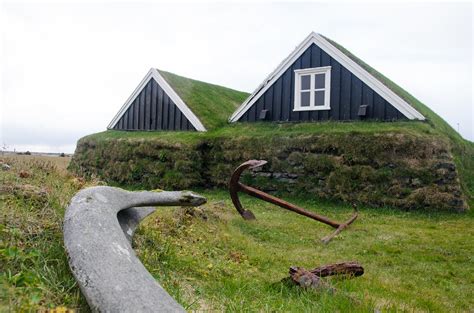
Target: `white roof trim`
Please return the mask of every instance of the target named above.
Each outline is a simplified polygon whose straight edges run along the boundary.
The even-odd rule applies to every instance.
[[[194,127],[198,131],[206,131],[206,129],[198,118],[184,102],[158,71],[158,70],[152,67],[124,104],[107,127],[108,129],[112,129],[131,105],[139,93],[143,90],[150,79],[154,79],[158,84],[175,104]]]
[[[424,116],[415,109],[408,103],[368,72],[333,45],[319,34],[313,32],[286,58],[280,64],[244,102],[232,115],[228,121],[235,122],[239,120],[246,111],[250,109],[253,105],[275,82],[313,43],[320,47],[324,51],[376,92],[383,98],[392,105],[410,120],[425,120]]]

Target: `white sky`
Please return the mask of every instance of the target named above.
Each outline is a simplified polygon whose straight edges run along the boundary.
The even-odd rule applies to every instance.
[[[451,4],[444,3],[356,4],[334,3],[278,4],[264,3],[204,4],[112,3],[54,4],[2,2],[0,16],[1,36],[0,57],[0,144],[6,144],[11,149],[50,152],[73,152],[78,138],[91,133],[105,130],[107,125],[149,69],[155,67],[185,76],[250,92],[313,30],[332,38],[403,87],[443,117],[456,129],[467,139],[474,141],[473,77],[472,73],[473,53],[473,9],[471,3]]]

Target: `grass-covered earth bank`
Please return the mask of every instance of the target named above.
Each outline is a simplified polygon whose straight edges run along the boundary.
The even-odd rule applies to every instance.
[[[435,211],[467,211],[472,188],[472,174],[473,162],[469,160],[469,152],[474,156],[473,149],[455,153],[455,147],[447,137],[441,136],[427,123],[400,122],[394,123],[366,122],[345,123],[330,122],[315,124],[284,124],[264,123],[231,125],[208,133],[185,132],[132,132],[108,131],[84,137],[79,142],[70,168],[76,173],[88,177],[98,177],[110,183],[140,186],[147,189],[168,188],[225,187],[234,168],[247,159],[266,159],[269,163],[262,170],[246,176],[244,180],[266,190],[290,193],[294,195],[309,194],[318,199],[355,202],[374,207],[389,206],[406,210],[419,209]],[[467,166],[460,175],[459,166]]]

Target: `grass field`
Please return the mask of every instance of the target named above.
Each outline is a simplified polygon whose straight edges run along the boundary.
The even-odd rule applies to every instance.
[[[226,192],[217,190],[197,190],[209,198],[208,204],[194,210],[164,207],[144,221],[135,238],[134,246],[142,262],[172,296],[190,311],[236,311],[353,312],[393,311],[470,312],[474,307],[474,216],[472,211],[466,214],[433,214],[361,208],[359,219],[327,246],[321,244],[319,239],[333,231],[330,227],[254,199],[243,197],[243,205],[255,213],[257,221],[244,221],[233,208]],[[10,171],[0,171],[0,239],[0,311],[35,311],[41,308],[68,307],[87,312],[88,308],[68,268],[63,246],[61,227],[64,209],[73,194],[81,188],[101,182],[87,182],[67,174],[63,158],[42,159],[19,157],[0,157],[5,162],[11,165]],[[336,290],[301,290],[285,281],[289,266],[294,265],[309,268],[324,264],[349,260],[359,261],[366,270],[364,276],[348,280],[337,278],[326,279]],[[351,215],[352,209],[343,204],[323,203],[303,198],[285,198],[306,208],[342,221]]]
[[[181,303],[191,310],[210,309],[220,311],[226,309],[234,311],[315,311],[322,312],[371,311],[375,308],[385,311],[430,311],[443,312],[470,311],[474,306],[474,266],[472,256],[474,249],[473,215],[405,213],[388,209],[362,209],[359,219],[348,229],[326,246],[319,239],[332,232],[330,227],[255,199],[247,198],[242,203],[256,214],[258,220],[249,222],[242,219],[236,212],[224,191],[202,191],[210,199],[208,204],[197,210],[169,209],[158,211],[142,225],[136,237],[136,250],[147,267]],[[350,260],[360,261],[366,269],[364,276],[350,280],[327,279],[337,290],[335,294],[327,292],[303,291],[283,281],[292,265],[310,268],[325,264]],[[352,209],[346,206],[320,203],[305,199],[290,199],[301,206],[342,221],[350,217]]]

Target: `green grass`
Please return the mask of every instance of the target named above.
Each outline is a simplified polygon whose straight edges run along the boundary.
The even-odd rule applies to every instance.
[[[198,143],[203,137],[204,139],[208,132],[193,132],[187,131],[165,132],[137,131],[128,131],[109,130],[89,135],[82,138],[79,140],[85,140],[89,139],[96,140],[140,140],[138,141],[147,140],[151,140],[167,142],[186,143]]]
[[[330,227],[249,197],[242,197],[243,206],[255,213],[257,221],[244,221],[233,208],[226,191],[212,190],[199,190],[210,201],[199,209],[162,208],[144,221],[134,240],[135,250],[144,264],[170,294],[189,310],[216,311],[373,312],[375,308],[385,311],[414,311],[455,312],[470,311],[474,305],[474,269],[472,253],[474,249],[474,213],[462,214],[432,214],[417,212],[403,212],[387,209],[360,208],[360,217],[346,230],[325,247],[318,240],[333,231]],[[82,313],[89,310],[69,270],[62,240],[62,221],[65,207],[75,192],[84,187],[98,182],[85,182],[68,174],[64,169],[64,160],[59,158],[41,159],[16,157],[0,157],[12,167],[10,171],[0,171],[0,311],[34,311],[61,306],[79,309]],[[363,276],[349,280],[330,278],[326,280],[337,290],[303,290],[285,281],[289,266],[294,265],[309,268],[324,264],[349,260],[359,261],[367,271]],[[303,198],[284,197],[289,201],[340,221],[347,219],[352,213],[351,208],[340,204],[319,202]]]
[[[74,194],[83,186],[83,182],[67,174],[65,158],[53,157],[30,157],[26,156],[4,157],[0,156],[0,161],[4,161],[12,167],[9,171],[0,170],[0,312],[35,312],[41,308],[54,308],[60,306],[89,310],[69,269],[62,239],[62,223],[65,207]]]
[[[173,88],[183,100],[198,117],[208,130],[224,126],[230,116],[241,103],[247,98],[249,94],[245,92],[238,91],[228,88],[191,79],[168,72],[160,70],[160,73]]]
[[[210,203],[196,210],[174,209],[162,209],[147,219],[138,231],[135,241],[136,250],[147,268],[179,302],[189,310],[232,311],[355,312],[368,312],[377,309],[384,311],[414,311],[453,312],[468,311],[474,307],[474,268],[472,256],[474,249],[473,215],[405,213],[388,209],[362,209],[358,220],[327,246],[321,244],[319,239],[333,231],[330,227],[249,197],[244,198],[243,205],[257,214],[257,221],[245,221],[234,210],[226,192],[214,191],[203,191]],[[366,272],[362,277],[346,280],[335,278],[326,280],[337,289],[333,295],[330,291],[302,290],[285,281],[289,267],[293,265],[311,268],[324,264],[350,260],[360,261]],[[289,200],[309,209],[341,221],[350,217],[352,210],[347,206],[316,202],[311,200],[291,198]]]
[[[372,134],[392,132],[399,133],[422,134],[433,134],[432,130],[427,124],[418,122],[394,122],[390,123],[373,121],[342,122],[330,121],[325,122],[313,123],[268,123],[264,122],[248,123],[236,123],[209,133],[209,136],[235,136],[235,134],[239,134],[251,136],[259,136],[266,137],[279,136],[279,137],[310,134],[335,134],[358,133]]]
[[[240,136],[254,137],[291,136],[309,134],[333,134],[356,133],[364,133],[373,134],[390,132],[401,133],[435,135],[437,134],[429,124],[421,122],[408,122],[404,121],[387,123],[387,122],[366,121],[362,122],[339,122],[330,121],[318,123],[268,123],[264,122],[248,123],[240,123],[230,124],[224,127],[204,132],[199,132],[177,131],[173,132],[125,131],[109,130],[102,132],[89,135],[83,138],[102,140],[113,139],[136,140],[148,140],[150,139],[188,143],[197,142],[203,139],[221,137],[235,137],[237,133]]]

